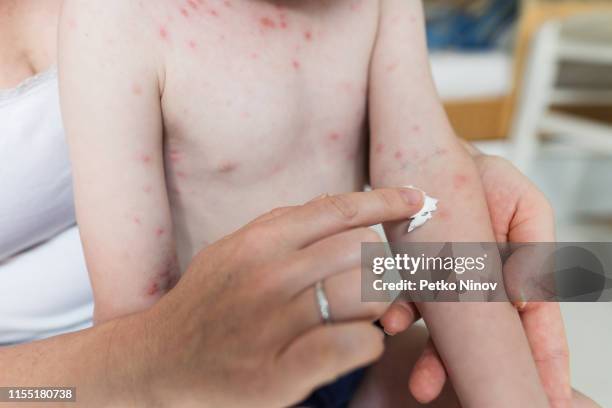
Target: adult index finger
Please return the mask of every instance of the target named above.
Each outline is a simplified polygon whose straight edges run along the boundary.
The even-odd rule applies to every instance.
[[[281,238],[290,246],[296,248],[302,248],[331,235],[354,228],[370,226],[384,222],[406,219],[411,217],[420,211],[423,205],[423,193],[418,190],[407,188],[387,188],[365,192],[349,193],[325,197],[305,204],[283,214],[269,221],[267,226],[273,234]]]

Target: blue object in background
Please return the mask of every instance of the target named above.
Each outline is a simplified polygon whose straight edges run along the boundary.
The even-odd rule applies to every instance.
[[[427,22],[427,31],[429,49],[445,49],[486,50],[494,47],[499,39],[512,25],[517,18],[518,10],[518,0],[488,0],[475,2],[470,6],[461,8],[449,6],[435,8],[432,13],[428,13]]]

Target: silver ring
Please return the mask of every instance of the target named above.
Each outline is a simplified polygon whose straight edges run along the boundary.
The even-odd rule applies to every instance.
[[[332,322],[331,318],[330,307],[329,302],[324,289],[322,281],[318,281],[315,285],[315,293],[320,315],[323,323],[328,324]]]

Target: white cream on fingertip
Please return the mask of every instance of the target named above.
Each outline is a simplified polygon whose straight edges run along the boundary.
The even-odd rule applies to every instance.
[[[419,212],[409,219],[410,221],[407,232],[409,233],[420,227],[433,217],[433,212],[437,211],[437,206],[438,200],[429,196],[422,190],[411,185],[405,187],[415,189],[422,192],[424,197],[424,201],[423,206]]]

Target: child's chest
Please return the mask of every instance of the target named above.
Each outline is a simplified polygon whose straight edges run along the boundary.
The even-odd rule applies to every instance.
[[[307,1],[281,1],[274,3],[252,0],[185,0],[168,6],[166,18],[157,26],[159,41],[165,49],[165,79],[162,105],[166,132],[166,148],[194,152],[201,160],[201,172],[230,168],[230,163],[239,162],[256,172],[264,165],[295,154],[308,155],[317,160],[326,154],[348,156],[357,150],[366,115],[369,62],[376,31],[377,2],[365,0]]]

